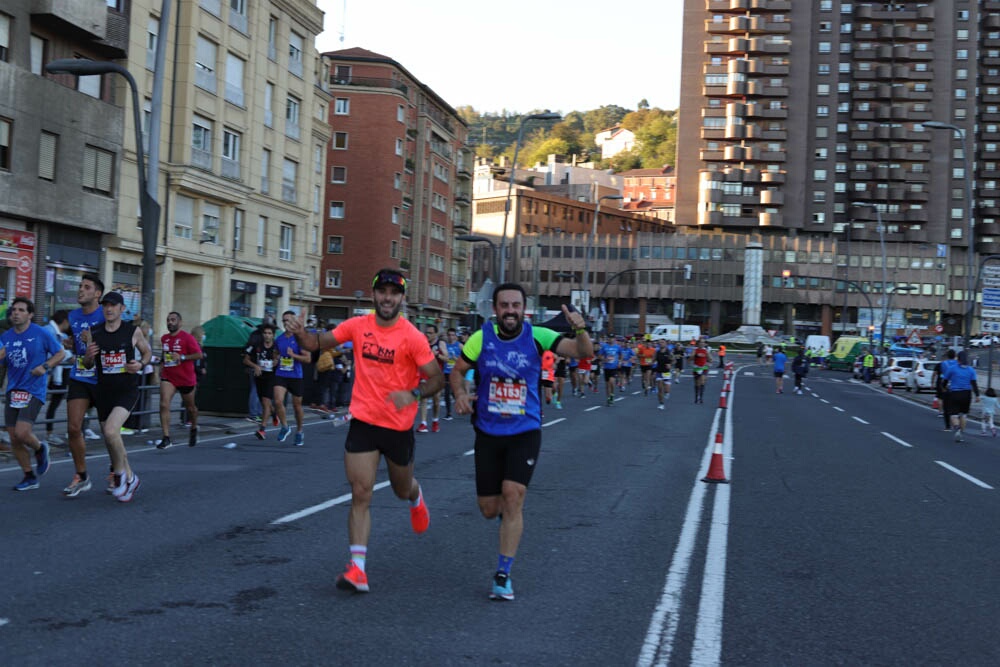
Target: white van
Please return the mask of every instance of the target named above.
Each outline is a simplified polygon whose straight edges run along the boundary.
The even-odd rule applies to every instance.
[[[831,348],[830,337],[823,335],[808,335],[805,342],[805,349],[819,350],[819,356],[824,357],[828,356]]]
[[[655,327],[650,333],[650,339],[654,341],[660,340],[685,341],[697,340],[702,334],[699,326],[692,325],[663,324]]]

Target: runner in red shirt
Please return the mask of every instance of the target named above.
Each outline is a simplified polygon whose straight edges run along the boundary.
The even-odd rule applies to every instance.
[[[160,386],[160,419],[163,435],[161,440],[157,445],[157,449],[166,449],[171,445],[170,430],[170,404],[175,393],[180,393],[182,404],[190,418],[190,425],[188,445],[192,447],[197,444],[198,421],[198,412],[195,402],[195,391],[197,382],[194,362],[204,356],[198,343],[192,335],[181,329],[182,317],[177,311],[169,313],[166,320],[168,333],[161,336],[162,356],[162,364]]]
[[[711,352],[707,347],[705,338],[699,338],[695,349],[692,355],[692,368],[694,377],[695,393],[695,403],[703,403],[704,387],[707,380],[709,367],[711,360]]]

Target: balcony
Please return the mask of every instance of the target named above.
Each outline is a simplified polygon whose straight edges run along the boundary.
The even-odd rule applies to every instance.
[[[230,26],[245,35],[249,34],[248,31],[248,21],[247,16],[231,8],[230,9],[228,20]]]
[[[221,175],[225,178],[236,180],[241,180],[241,170],[239,161],[223,157],[221,164]]]
[[[454,200],[457,205],[463,206],[467,207],[471,205],[471,200],[468,194],[469,193],[461,192],[456,194]]]
[[[191,165],[195,167],[211,171],[212,167],[212,152],[197,148],[192,147]]]
[[[300,137],[300,128],[299,124],[291,121],[287,121],[285,129],[285,135],[292,139],[298,140]]]
[[[394,89],[406,95],[408,94],[408,87],[403,83],[394,79],[369,77],[360,77],[352,76],[348,78],[337,79],[331,72],[331,85],[340,86],[353,86],[371,88],[377,88]]]
[[[295,183],[283,182],[282,187],[282,200],[289,204],[297,204],[297,193]]]

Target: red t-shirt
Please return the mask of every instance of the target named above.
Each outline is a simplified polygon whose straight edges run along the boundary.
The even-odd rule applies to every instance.
[[[425,336],[407,320],[400,318],[390,327],[377,326],[374,313],[350,318],[331,331],[338,345],[349,341],[353,342],[355,376],[350,407],[352,416],[370,424],[398,431],[405,431],[412,428],[418,406],[417,402],[397,410],[388,397],[390,393],[401,390],[410,391],[418,386],[419,377],[418,368],[435,360]]]
[[[593,359],[589,357],[587,358],[580,358],[578,361],[578,370],[588,371],[592,370],[592,366],[591,359]]]
[[[194,360],[186,359],[181,362],[180,355],[187,356],[201,352],[201,348],[193,336],[185,331],[179,330],[175,335],[165,334],[160,338],[163,352],[161,379],[169,382],[176,387],[192,387],[197,385]]]
[[[692,356],[693,365],[697,367],[705,367],[708,363],[708,353],[707,349],[703,348],[696,348]]]

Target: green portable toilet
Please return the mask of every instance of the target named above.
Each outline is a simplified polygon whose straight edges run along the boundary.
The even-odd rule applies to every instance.
[[[196,403],[199,410],[214,414],[238,416],[247,414],[250,388],[247,368],[242,364],[243,353],[250,335],[261,322],[261,318],[239,317],[220,315],[204,323],[205,336],[203,349],[207,357],[207,373],[196,394]]]

